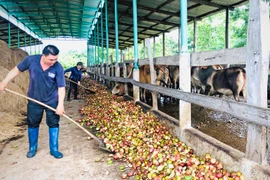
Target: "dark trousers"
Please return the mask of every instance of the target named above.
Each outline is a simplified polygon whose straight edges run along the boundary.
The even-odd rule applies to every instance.
[[[74,97],[76,100],[78,93],[78,85],[74,83],[70,82],[67,95],[67,98],[69,101],[72,89],[74,90]]]
[[[28,101],[27,110],[27,119],[28,127],[31,128],[35,128],[39,127],[40,123],[41,123],[44,111],[45,109],[46,115],[46,123],[50,128],[54,128],[59,127],[60,116],[56,114],[55,113],[55,112],[43,106],[31,101]],[[56,103],[50,104],[46,104],[49,106],[55,109],[57,107],[58,103],[57,101]]]

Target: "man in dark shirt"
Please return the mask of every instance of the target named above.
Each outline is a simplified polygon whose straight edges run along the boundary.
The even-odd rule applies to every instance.
[[[76,66],[69,68],[64,71],[64,73],[71,72],[69,79],[77,83],[78,83],[78,85],[74,83],[72,82],[71,81],[68,89],[67,97],[67,101],[70,101],[70,95],[72,90],[74,90],[74,99],[76,100],[80,99],[76,96],[78,96],[78,86],[79,84],[80,86],[80,81],[82,76],[82,72],[83,64],[82,62],[78,62]]]
[[[56,112],[53,111],[43,106],[31,101],[28,101],[27,110],[28,135],[29,143],[29,150],[27,154],[27,158],[31,158],[35,156],[38,146],[38,141],[39,127],[42,120],[43,113],[44,109],[46,113],[46,122],[49,128],[49,136],[50,154],[56,158],[62,158],[63,154],[58,151],[58,145],[59,125],[60,115],[63,115],[65,113],[64,108],[65,86],[66,86],[64,75],[64,70],[61,64],[57,61],[59,52],[58,48],[52,45],[47,45],[43,50],[42,55],[33,55],[27,57],[10,71],[2,82],[0,82],[0,91],[4,91],[7,86],[8,82],[17,76],[23,71],[28,70],[30,75],[30,82],[28,90],[28,96],[43,103],[56,109]]]

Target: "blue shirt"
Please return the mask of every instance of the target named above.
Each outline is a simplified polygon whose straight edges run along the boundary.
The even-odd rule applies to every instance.
[[[74,81],[77,82],[81,80],[82,74],[82,69],[78,70],[77,66],[75,66],[70,68],[69,68],[64,71],[64,75],[66,72],[71,72],[71,74],[69,78]]]
[[[58,102],[58,88],[61,87],[65,87],[66,85],[64,75],[64,70],[62,66],[59,62],[57,62],[46,70],[44,71],[42,68],[40,63],[41,59],[41,55],[32,55],[34,56],[29,56],[27,57],[21,62],[17,65],[17,68],[22,72],[26,70],[29,70],[30,78],[30,82],[28,90],[28,95],[29,97],[37,100],[47,104]]]

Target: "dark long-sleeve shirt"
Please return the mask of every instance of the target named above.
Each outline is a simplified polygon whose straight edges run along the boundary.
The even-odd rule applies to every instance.
[[[80,81],[82,76],[82,70],[80,70],[82,69],[78,70],[77,66],[75,66],[70,68],[69,68],[64,71],[64,73],[69,72],[71,72],[70,79],[76,82]]]

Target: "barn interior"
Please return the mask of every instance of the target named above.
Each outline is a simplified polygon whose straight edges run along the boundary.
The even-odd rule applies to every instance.
[[[133,0],[117,0],[117,24],[115,20],[115,1],[111,0],[103,1],[96,0],[92,1],[81,1],[77,0],[69,1],[45,1],[41,0],[37,1],[27,0],[7,0],[0,2],[0,39],[2,40],[0,51],[4,55],[0,60],[3,76],[22,59],[28,55],[28,54],[21,50],[24,47],[42,45],[42,40],[47,39],[87,39],[89,47],[103,44],[106,48],[106,9],[104,8],[107,3],[108,11],[108,48],[123,50],[134,46]],[[269,178],[269,172],[260,166],[262,162],[253,162],[248,161],[245,153],[233,148],[214,139],[195,129],[186,129],[183,131],[179,130],[179,124],[174,122],[179,120],[172,119],[166,123],[170,128],[172,133],[177,135],[194,147],[203,154],[206,151],[223,158],[225,163],[233,169],[243,171],[247,169],[252,169],[252,178],[262,179]],[[137,1],[137,19],[138,43],[142,43],[146,39],[160,36],[175,29],[179,29],[180,25],[180,0]],[[187,22],[190,24],[196,24],[196,22],[220,12],[226,12],[226,19],[229,12],[242,5],[250,3],[246,0],[233,0],[224,2],[220,0],[189,0],[187,3]],[[13,118],[21,115],[26,112],[21,111],[11,116],[9,112],[24,108],[22,104],[26,104],[25,100],[18,98],[10,99],[10,106],[7,106],[7,101],[0,101],[5,103],[0,106],[7,108],[0,111],[2,116]],[[14,90],[25,94],[27,89],[26,84],[27,75],[21,79],[15,80],[14,86]],[[224,24],[226,33],[226,48],[229,48],[229,37],[228,26]],[[100,66],[89,60],[88,65],[94,65],[95,68]],[[176,66],[178,64],[179,55],[173,61]],[[267,116],[270,113],[264,109],[263,115]],[[110,77],[111,80],[121,81],[121,79]],[[140,64],[148,63],[141,59]],[[234,59],[228,58],[233,65]],[[230,24],[227,18],[226,24]],[[156,57],[155,62],[160,61]],[[246,176],[250,176],[251,170]],[[101,78],[106,76],[98,75]],[[98,34],[96,30],[100,28]],[[19,58],[14,60],[14,56]],[[246,63],[244,58],[242,63]],[[198,57],[203,54],[197,54]],[[200,144],[199,148],[196,144]]]

